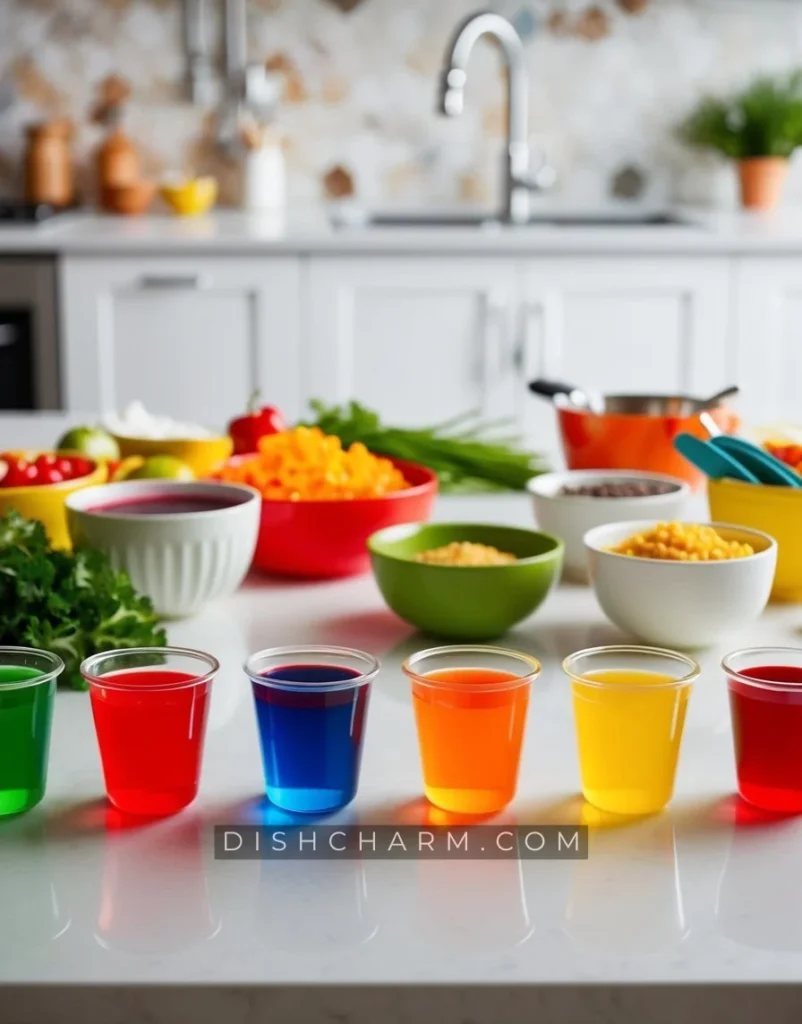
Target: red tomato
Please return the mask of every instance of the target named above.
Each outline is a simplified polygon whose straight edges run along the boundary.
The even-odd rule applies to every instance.
[[[76,468],[79,460],[74,460],[70,458],[62,456],[57,459],[55,463],[55,469],[62,474],[63,479],[71,479],[74,475],[79,475]]]
[[[56,466],[57,458],[54,454],[42,453],[36,458],[35,463],[36,467],[41,471]]]
[[[272,406],[258,407],[258,392],[251,397],[246,414],[231,421],[228,426],[228,432],[233,441],[233,450],[235,454],[248,454],[258,451],[258,442],[261,437],[281,432],[288,428],[279,410]]]
[[[4,454],[0,456],[0,487],[8,487],[12,486],[16,468],[15,461],[9,456]]]
[[[67,478],[75,478],[88,475],[94,471],[94,465],[90,460],[81,458],[72,458],[68,460],[71,464],[71,472]]]
[[[46,467],[39,470],[38,480],[34,482],[41,484],[55,484],[63,482],[65,478],[55,467]]]
[[[31,486],[38,483],[39,472],[35,464],[29,463],[23,459],[18,459],[10,464],[9,472],[4,482],[6,486],[13,487]]]

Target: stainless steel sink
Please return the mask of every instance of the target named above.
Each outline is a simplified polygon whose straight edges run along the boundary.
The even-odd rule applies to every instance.
[[[492,229],[507,226],[505,222],[492,214],[468,212],[374,212],[366,211],[333,216],[333,223],[340,228],[396,228],[476,227]],[[693,222],[669,211],[652,211],[632,213],[592,213],[542,212],[532,213],[524,227],[529,226],[580,228],[648,227],[695,226]]]

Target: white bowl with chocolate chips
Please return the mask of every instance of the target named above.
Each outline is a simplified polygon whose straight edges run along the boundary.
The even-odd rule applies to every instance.
[[[583,539],[586,532],[592,528],[610,523],[644,519],[671,520],[680,519],[691,492],[687,483],[671,476],[637,471],[605,470],[576,470],[544,474],[531,478],[527,488],[532,497],[535,518],[540,529],[561,538],[565,546],[563,578],[579,582],[588,582],[587,555]]]

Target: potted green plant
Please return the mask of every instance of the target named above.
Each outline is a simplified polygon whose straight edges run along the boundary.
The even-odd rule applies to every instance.
[[[779,200],[787,172],[788,160],[797,147],[802,145],[802,71],[774,77],[761,77],[739,92],[727,98],[707,97],[702,99],[680,127],[680,135],[688,145],[717,151],[737,163],[743,207],[766,210],[773,208]]]

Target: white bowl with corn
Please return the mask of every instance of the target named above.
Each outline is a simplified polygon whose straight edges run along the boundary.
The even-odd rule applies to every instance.
[[[728,524],[666,523],[647,520],[609,524],[589,530],[584,537],[591,582],[601,607],[607,617],[624,632],[644,642],[682,650],[706,647],[758,618],[768,602],[776,568],[777,544],[767,533]]]

